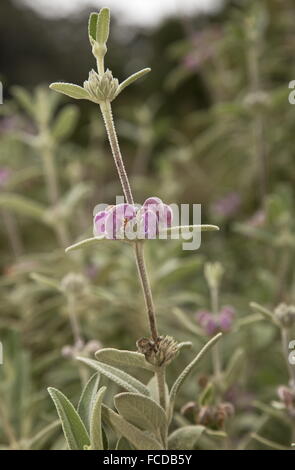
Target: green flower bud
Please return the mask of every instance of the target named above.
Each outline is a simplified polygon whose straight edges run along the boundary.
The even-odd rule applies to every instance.
[[[93,70],[91,70],[89,74],[88,80],[84,82],[84,88],[89,94],[92,100],[97,103],[100,103],[107,100],[112,101],[116,97],[119,85],[118,79],[113,78],[112,72],[108,69],[102,76]]]

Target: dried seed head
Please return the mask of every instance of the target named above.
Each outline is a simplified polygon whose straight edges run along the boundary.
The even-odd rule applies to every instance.
[[[112,101],[116,96],[118,90],[119,84],[118,80],[114,78],[111,71],[107,69],[107,70],[103,75],[99,75],[98,73],[93,70],[90,71],[88,80],[84,81],[84,88],[89,94],[94,102],[99,103],[107,100]]]
[[[284,303],[280,303],[276,308],[274,312],[277,319],[281,324],[284,327],[289,328],[293,326],[295,322],[295,306],[291,305],[288,305]]]
[[[145,355],[146,360],[150,363],[157,367],[165,366],[169,364],[176,356],[179,350],[178,344],[175,339],[169,336],[161,337],[160,335],[155,342],[154,340],[147,338],[143,338],[137,341],[137,345],[138,351]]]

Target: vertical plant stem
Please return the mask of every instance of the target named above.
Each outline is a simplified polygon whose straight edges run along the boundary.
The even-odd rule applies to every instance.
[[[103,102],[100,106],[107,132],[112,152],[122,187],[125,198],[127,203],[132,204],[134,203],[133,197],[129,181],[122,157],[116,132],[112,114],[111,104],[108,102]],[[139,275],[145,300],[147,313],[152,337],[155,342],[158,337],[158,333],[157,329],[155,311],[150,283],[145,262],[143,244],[142,242],[136,242],[134,251]]]
[[[152,293],[145,263],[144,252],[144,248],[143,243],[137,242],[134,247],[137,267],[140,279],[145,300],[151,335],[154,341],[156,341],[158,337],[158,333],[156,320],[155,309],[153,301]]]
[[[83,347],[84,342],[82,338],[81,333],[80,327],[77,314],[76,303],[75,295],[69,294],[67,297],[68,307],[68,311],[74,342],[74,347],[80,350],[82,345]],[[84,367],[79,363],[79,373],[82,385],[84,386],[87,381],[87,373]]]
[[[221,357],[219,344],[218,342],[213,346],[212,351],[212,358],[214,375],[216,379],[216,382],[219,383],[221,375],[222,370],[221,361]],[[219,302],[218,295],[219,297],[218,287],[213,288],[212,286],[210,290],[211,300],[211,306],[213,314],[216,316],[218,315],[219,306]]]
[[[260,196],[261,200],[261,206],[265,208],[265,202],[268,191],[268,157],[265,144],[264,118],[261,109],[256,108],[253,109],[253,118],[251,123],[253,136],[253,151],[254,157],[258,166]],[[260,74],[259,67],[259,53],[260,45],[257,40],[252,40],[252,41],[248,49],[248,72],[251,92],[254,96],[261,92]]]
[[[129,181],[125,168],[119,145],[114,123],[112,113],[111,105],[108,101],[100,104],[100,106],[106,129],[113,156],[122,187],[125,198],[127,203],[132,204],[134,203]]]
[[[166,412],[166,380],[165,378],[166,374],[166,370],[165,366],[161,366],[163,367],[157,367],[156,372],[159,394],[159,400],[160,404]]]
[[[17,258],[23,253],[23,246],[21,236],[18,227],[17,221],[13,214],[11,214],[8,210],[4,209],[0,211],[3,218],[4,224],[11,247],[13,253],[16,259]]]
[[[281,327],[281,338],[283,354],[286,361],[286,364],[288,369],[290,381],[290,385],[295,391],[295,366],[291,364],[290,363],[288,359],[289,353],[289,337],[287,328]]]
[[[59,194],[58,179],[55,165],[55,161],[53,153],[52,148],[46,141],[48,140],[47,134],[45,131],[41,131],[44,135],[44,144],[41,150],[45,178],[47,190],[48,200],[53,207],[57,205],[59,201]],[[67,227],[64,220],[57,220],[55,225],[55,229],[60,245],[64,248],[70,244],[69,240],[69,235]]]

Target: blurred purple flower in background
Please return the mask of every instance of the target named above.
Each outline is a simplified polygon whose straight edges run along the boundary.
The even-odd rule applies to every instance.
[[[235,311],[233,307],[229,306],[224,306],[218,314],[216,315],[211,312],[205,310],[201,310],[196,313],[196,318],[197,322],[208,336],[212,336],[219,332],[227,332],[231,330],[233,322],[235,315]]]
[[[113,206],[109,206],[104,210],[97,213],[94,218],[94,236],[103,236],[108,239],[122,239],[126,237],[130,239],[136,238],[141,239],[152,239],[156,237],[160,229],[164,229],[171,226],[172,222],[172,211],[170,207],[162,202],[158,197],[149,197],[140,208],[134,205],[125,203]]]
[[[4,189],[7,184],[9,181],[11,175],[11,171],[9,168],[3,167],[1,168],[0,169],[0,189]]]
[[[239,209],[241,205],[241,199],[240,195],[236,192],[231,192],[227,194],[227,195],[220,199],[214,202],[211,207],[213,212],[217,215],[223,217],[230,217],[236,214]]]
[[[191,70],[195,70],[202,66],[202,64],[215,55],[218,51],[217,47],[217,42],[222,36],[221,30],[218,28],[212,28],[194,33],[191,38],[191,44],[193,49],[184,56],[182,60],[183,65],[186,69]]]

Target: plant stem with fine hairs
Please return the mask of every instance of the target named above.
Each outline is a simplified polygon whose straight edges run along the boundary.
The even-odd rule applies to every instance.
[[[112,111],[110,102],[103,102],[100,106],[107,132],[108,137],[115,163],[122,187],[125,198],[127,203],[132,204],[135,202],[134,201],[127,173],[124,164],[120,149],[115,127],[112,115]],[[150,283],[145,263],[143,243],[141,242],[136,242],[134,251],[140,279],[145,300],[151,335],[155,342],[158,337],[158,333],[156,323],[155,311]]]

